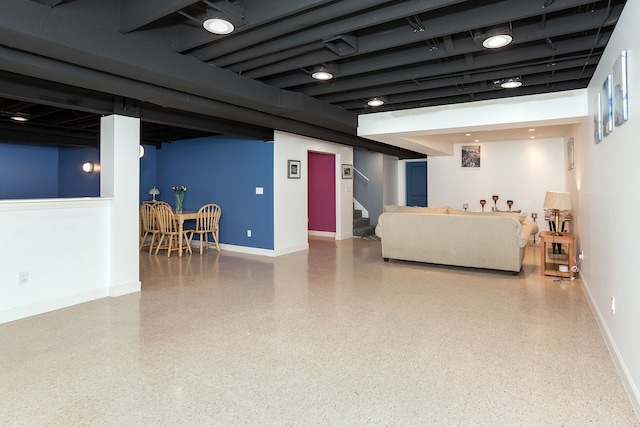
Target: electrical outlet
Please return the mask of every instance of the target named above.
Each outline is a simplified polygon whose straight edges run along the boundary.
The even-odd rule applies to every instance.
[[[28,272],[24,271],[26,272],[19,272],[18,275],[18,285],[27,285],[28,283]]]
[[[252,237],[252,233],[250,229],[248,229],[247,232],[247,237]]]
[[[583,259],[584,261],[584,252],[582,251],[580,251],[578,255],[578,259],[582,261]]]
[[[611,310],[613,314],[616,314],[616,305],[615,298],[612,294],[611,299]]]

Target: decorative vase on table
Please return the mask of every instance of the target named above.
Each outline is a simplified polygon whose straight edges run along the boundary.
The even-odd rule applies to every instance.
[[[176,213],[182,213],[183,209],[183,206],[184,194],[187,190],[185,186],[175,186],[174,185],[173,190],[175,194],[175,209]]]

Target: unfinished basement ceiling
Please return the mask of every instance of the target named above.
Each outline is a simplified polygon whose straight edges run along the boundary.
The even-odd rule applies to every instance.
[[[7,132],[17,124],[9,123],[4,113],[35,110],[34,116],[55,118],[66,132],[91,132],[87,122],[113,112],[141,117],[151,140],[177,140],[187,128],[187,135],[232,134],[268,138],[274,129],[311,136],[409,158],[415,153],[356,137],[357,114],[387,111],[586,88],[625,4],[625,0],[590,1],[568,0],[407,0],[403,1],[357,0],[248,0],[226,1],[163,0],[3,0],[0,6],[0,92],[0,131]],[[226,13],[237,29],[229,35],[214,35],[203,29],[202,22],[215,13]],[[514,40],[509,46],[490,50],[482,46],[483,37],[498,30],[507,30]],[[320,65],[335,75],[328,81],[315,81],[310,74]],[[505,79],[519,79],[523,86],[505,90],[496,83]],[[368,107],[367,101],[377,96],[384,100],[382,107]],[[42,124],[40,133],[55,125]]]

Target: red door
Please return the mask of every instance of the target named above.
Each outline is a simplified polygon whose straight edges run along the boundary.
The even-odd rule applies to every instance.
[[[308,152],[308,210],[309,220],[308,229],[314,231],[336,232],[336,206],[335,183],[335,155],[322,153]]]

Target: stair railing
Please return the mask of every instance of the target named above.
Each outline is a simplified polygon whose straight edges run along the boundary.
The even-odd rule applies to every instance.
[[[366,176],[356,168],[354,166],[354,171],[367,181],[370,181],[368,177]]]

